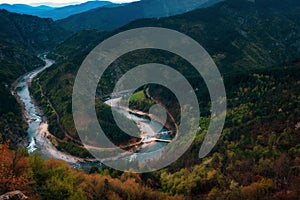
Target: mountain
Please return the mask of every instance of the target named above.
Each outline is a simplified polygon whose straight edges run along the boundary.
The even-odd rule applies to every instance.
[[[199,42],[214,58],[221,70],[225,72],[230,71],[246,70],[248,69],[274,66],[279,63],[287,63],[298,57],[300,52],[299,43],[299,39],[300,13],[298,12],[299,2],[287,1],[283,7],[279,1],[273,0],[269,4],[267,0],[258,0],[254,3],[242,0],[228,0],[204,9],[198,9],[184,14],[166,18],[154,19],[140,19],[126,25],[117,30],[109,34],[112,35],[123,31],[141,27],[163,27],[173,29],[184,33],[190,36]],[[59,52],[67,58],[70,48],[66,50],[63,45],[55,48]]]
[[[33,82],[33,87],[35,91],[35,97],[39,102],[43,102],[42,106],[44,107],[49,118],[49,127],[52,133],[59,138],[63,139],[66,133],[74,138],[78,137],[74,128],[71,111],[71,102],[72,86],[78,69],[87,54],[100,42],[111,35],[134,28],[142,27],[146,26],[170,28],[184,33],[190,36],[196,40],[211,54],[220,70],[223,75],[251,73],[256,70],[263,69],[267,69],[271,67],[290,63],[300,58],[300,45],[299,41],[300,35],[300,12],[299,14],[300,3],[296,3],[291,0],[287,2],[285,9],[275,0],[266,4],[264,0],[259,0],[254,3],[253,2],[237,0],[227,0],[208,8],[195,10],[184,14],[166,18],[156,19],[143,19],[135,21],[113,32],[84,31],[76,34],[55,48],[48,56],[58,61],[55,67],[48,69],[40,75],[39,84]],[[113,64],[110,78],[105,79],[98,91],[99,96],[109,94],[115,82],[120,76],[120,72],[124,72],[132,67],[149,62],[154,63],[160,63],[175,66],[176,69],[190,77],[194,76],[193,71],[188,70],[187,63],[176,56],[162,52],[142,51],[120,59]],[[60,117],[63,131],[57,128],[56,119],[57,118],[47,105],[48,100],[53,104]],[[201,110],[209,114],[209,110],[205,102],[208,96],[204,91],[199,90],[202,100]],[[197,79],[190,78],[195,88],[203,88]],[[42,100],[40,89],[39,85],[41,85],[44,93],[48,94],[46,100]],[[107,109],[104,105],[100,105],[103,111]],[[61,144],[66,148],[67,144]],[[145,58],[151,58],[149,61]],[[76,149],[73,144],[72,148]]]
[[[14,5],[8,4],[0,4],[0,9],[4,9],[10,12],[16,12],[14,13],[24,14],[33,15],[37,13],[43,12],[51,10],[55,9],[54,8],[47,6],[41,6],[35,7],[23,4],[12,4]]]
[[[54,8],[47,6],[41,6],[35,7],[23,4],[1,4],[0,7],[0,9],[4,9],[10,12],[18,13],[20,14],[37,15],[46,11],[54,10]]]
[[[199,101],[201,113],[200,125],[193,144],[184,155],[175,162],[161,170],[150,173],[137,174],[115,170],[102,165],[90,168],[89,175],[82,170],[73,169],[64,162],[51,159],[45,161],[38,155],[29,155],[23,150],[12,151],[0,137],[0,194],[12,191],[19,190],[31,199],[146,199],[299,199],[300,173],[300,69],[300,2],[293,0],[258,0],[254,1],[234,0],[227,0],[208,8],[195,10],[181,15],[158,19],[140,19],[112,32],[102,32],[95,30],[89,30],[78,32],[57,45],[48,56],[58,61],[53,67],[47,69],[32,82],[32,94],[45,113],[52,133],[51,141],[60,150],[79,156],[87,157],[83,147],[76,141],[77,135],[73,123],[71,102],[73,86],[77,71],[87,54],[100,42],[117,33],[137,27],[152,26],[171,28],[191,36],[207,49],[219,67],[226,88],[228,109],[225,126],[217,145],[207,157],[202,159],[198,158],[199,149],[202,144],[210,123],[210,102],[205,84],[186,61],[178,56],[164,51],[149,49],[131,52],[121,57],[109,67],[99,84],[98,93],[108,94],[123,73],[136,66],[147,63],[160,63],[171,66],[184,75],[194,89]],[[148,92],[155,101],[164,105],[177,120],[179,116],[175,98],[162,87],[147,85]],[[99,115],[99,123],[104,126],[107,136],[119,136],[119,131],[114,123],[110,108],[97,99],[94,107]],[[0,133],[18,124],[18,115],[14,113],[6,113],[4,120],[0,119]],[[27,49],[28,43],[20,40],[11,39],[0,44],[9,48],[21,48],[30,53],[32,48]],[[139,111],[148,102],[135,94],[137,104],[132,105]],[[1,105],[0,109],[10,106],[10,99]],[[17,61],[20,56],[4,58]],[[34,25],[29,21],[25,29]],[[0,93],[7,90],[0,88]],[[3,88],[9,87],[3,83]]]
[[[69,33],[59,27],[50,19],[40,19],[40,18],[27,15],[22,15],[8,12],[4,10],[0,10],[0,24],[1,28],[0,33],[0,99],[0,133],[3,135],[4,139],[10,139],[12,144],[19,143],[26,135],[26,125],[23,121],[22,116],[21,109],[19,105],[11,94],[10,89],[11,89],[11,85],[17,78],[25,73],[43,65],[43,61],[38,58],[37,54],[48,51],[53,47],[57,45],[67,37]]]
[[[4,40],[11,43],[18,44],[32,51],[38,52],[42,51],[47,50],[56,45],[67,37],[69,33],[60,27],[55,24],[53,20],[49,19],[43,19],[35,17],[28,15],[22,15],[8,12],[4,10],[0,10],[0,17],[1,33],[0,31],[1,38],[0,40]]]
[[[142,1],[130,3],[119,7],[105,8],[100,8],[79,14],[71,16],[65,19],[59,20],[58,24],[65,28],[76,32],[77,31],[85,29],[97,29],[102,31],[107,30],[111,30],[117,28],[126,24],[134,20],[144,18],[156,18],[170,16],[178,14],[187,12],[194,9],[202,7],[207,7],[221,1],[222,0],[142,0]]]
[[[66,18],[72,15],[80,13],[94,9],[102,7],[106,7],[113,6],[114,4],[108,1],[90,1],[88,2],[76,5],[72,5],[59,8],[55,8],[55,9],[38,14],[37,16],[44,18],[52,18],[53,20],[57,20]]]
[[[300,12],[300,3],[290,0],[283,7],[280,1],[272,0],[268,1],[260,0],[253,2],[238,0],[227,0],[210,8],[200,9],[181,15],[159,19],[142,19],[131,23],[111,33],[104,33],[94,30],[77,33],[54,49],[49,56],[58,60],[57,64],[43,72],[32,84],[35,98],[44,109],[49,121],[50,130],[56,137],[58,148],[78,156],[85,155],[82,147],[68,138],[65,133],[77,139],[72,117],[72,90],[77,71],[87,54],[100,42],[109,36],[129,29],[146,26],[154,26],[170,28],[180,31],[194,38],[207,49],[214,59],[222,74],[226,90],[228,107],[225,126],[217,145],[205,159],[198,159],[199,150],[210,122],[210,107],[209,96],[204,83],[189,64],[178,56],[160,50],[139,50],[123,56],[109,67],[99,83],[98,93],[109,94],[122,74],[133,67],[147,63],[159,63],[171,66],[185,76],[195,90],[200,104],[201,115],[200,127],[193,144],[181,158],[166,168],[152,173],[142,174],[138,182],[151,188],[156,188],[170,195],[182,195],[187,199],[297,199],[299,195],[300,173],[300,101],[299,63],[300,59]],[[180,116],[176,115],[176,100],[162,88],[149,85],[148,93],[166,107],[176,120]],[[98,123],[111,130],[104,130],[108,137],[118,132],[114,125],[110,109],[98,100],[95,106],[97,113],[101,113]],[[57,129],[57,117],[50,107],[48,101],[55,107],[64,130]],[[139,111],[147,102],[142,101],[134,105]],[[168,102],[161,100],[164,96]],[[115,176],[116,171],[109,173]],[[99,173],[103,174],[102,168]],[[108,189],[114,190],[113,186]]]
[[[2,4],[0,5],[0,9],[4,9],[11,12],[15,12],[21,14],[26,14],[36,16],[43,18],[50,18],[54,20],[62,19],[70,16],[76,14],[91,10],[97,8],[107,6],[111,6],[116,5],[108,1],[88,1],[88,2],[80,4],[56,8],[52,7],[44,6],[39,6],[35,7],[22,4],[12,4],[14,5],[6,4]]]

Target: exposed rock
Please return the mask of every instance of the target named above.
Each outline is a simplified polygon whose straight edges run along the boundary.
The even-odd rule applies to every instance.
[[[18,191],[15,191],[9,192],[5,194],[0,196],[0,200],[25,200],[29,198],[25,196],[22,192],[17,190]]]
[[[295,130],[296,130],[300,129],[300,122],[298,122],[295,126]]]

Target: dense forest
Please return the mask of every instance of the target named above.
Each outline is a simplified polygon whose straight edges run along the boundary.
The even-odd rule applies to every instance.
[[[184,196],[192,198],[223,199],[272,199],[277,198],[296,199],[299,194],[300,174],[300,148],[299,144],[300,118],[299,93],[300,89],[299,72],[299,63],[262,70],[257,70],[250,73],[238,73],[224,77],[227,90],[229,107],[225,128],[217,145],[209,156],[201,160],[198,159],[198,152],[208,127],[209,117],[202,117],[201,122],[202,130],[198,133],[192,146],[180,159],[165,169],[153,173],[141,174],[122,173],[105,167],[101,169],[91,168],[89,176],[82,171],[74,170],[64,163],[52,160],[44,161],[38,156],[29,156],[21,150],[15,151],[8,150],[5,143],[1,145],[1,150],[11,153],[1,153],[4,165],[3,170],[12,170],[6,175],[14,176],[16,183],[9,182],[10,177],[3,177],[1,183],[7,188],[1,192],[17,189],[24,191],[26,195],[32,195],[36,198],[53,199],[52,193],[64,195],[57,195],[57,199],[97,199],[102,198],[113,199],[117,198],[126,199],[130,198],[139,199],[168,198],[180,199]],[[28,171],[23,170],[24,165]],[[5,156],[11,154],[15,156]],[[79,186],[80,190],[75,190]]]
[[[250,72],[254,69],[266,68],[291,62],[300,57],[299,51],[293,46],[297,45],[298,31],[300,25],[298,7],[290,4],[289,10],[282,10],[278,4],[271,4],[265,8],[260,3],[256,4],[246,1],[239,1],[229,0],[205,9],[200,9],[181,15],[168,18],[139,20],[111,33],[107,32],[89,31],[79,32],[58,46],[48,56],[57,61],[55,66],[43,72],[33,83],[33,93],[36,99],[42,104],[49,119],[50,132],[60,139],[64,139],[67,134],[78,139],[71,113],[71,99],[73,83],[78,69],[87,54],[100,42],[111,35],[129,29],[145,26],[154,26],[170,28],[183,32],[200,42],[213,57],[223,75],[245,72]],[[106,95],[112,91],[112,87],[121,76],[132,67],[147,63],[162,63],[173,67],[186,76],[194,88],[201,88],[197,93],[201,109],[207,113],[209,109],[206,88],[199,80],[199,76],[194,77],[195,72],[191,70],[192,66],[179,57],[166,52],[155,50],[142,50],[123,56],[115,62],[110,67],[98,89],[99,96]],[[108,117],[105,124],[110,124],[111,129],[115,130],[113,123]],[[282,31],[283,25],[290,33],[288,38]],[[78,152],[75,143],[69,150],[73,148],[74,152]],[[56,112],[52,111],[49,101],[51,102]],[[48,94],[41,99],[41,92]],[[60,118],[60,124],[57,126],[57,118]],[[65,146],[69,146],[73,143],[69,141]],[[108,112],[102,116],[109,116]],[[215,17],[206,17],[211,15]]]
[[[83,30],[90,29],[94,29],[102,31],[110,31],[118,28],[124,25],[137,19],[147,18],[151,18],[166,17],[187,12],[201,7],[207,7],[221,1],[219,0],[184,0],[186,1],[178,0],[141,0],[117,6],[118,4],[114,6],[93,9],[89,11],[77,14],[57,21],[60,26],[65,28],[68,30],[76,32]]]
[[[95,30],[86,30],[78,32],[73,35],[62,29],[52,20],[14,14],[0,10],[0,25],[16,20],[1,33],[9,40],[0,40],[0,195],[9,191],[20,190],[31,199],[168,199],[299,199],[300,193],[300,41],[300,2],[288,0],[283,3],[278,0],[258,0],[254,2],[243,0],[225,0],[211,7],[198,9],[184,14],[158,19],[140,19],[111,32],[103,32]],[[45,160],[38,154],[29,155],[26,149],[16,148],[20,135],[25,136],[26,125],[22,119],[21,108],[10,92],[12,83],[21,75],[44,63],[33,54],[37,52],[51,50],[47,56],[57,62],[37,76],[31,84],[31,92],[37,103],[42,109],[48,122],[53,144],[61,151],[83,158],[93,158],[82,145],[77,134],[72,117],[72,91],[76,74],[83,60],[93,48],[108,37],[126,30],[146,26],[170,28],[186,34],[200,43],[212,56],[222,74],[226,90],[228,107],[225,125],[220,139],[210,154],[201,160],[198,156],[199,150],[207,132],[211,117],[210,108],[211,104],[207,88],[204,82],[187,61],[174,54],[160,50],[138,50],[122,56],[111,65],[105,73],[98,86],[95,106],[100,124],[109,138],[118,146],[135,139],[122,132],[114,121],[110,107],[102,102],[102,97],[109,95],[119,78],[133,67],[147,63],[161,63],[172,67],[185,76],[195,90],[201,111],[200,126],[193,143],[186,153],[179,159],[166,168],[150,173],[139,174],[117,171],[106,166],[77,169],[62,161],[51,159]],[[146,85],[131,97],[130,107],[147,112],[154,101],[163,104],[178,124],[180,117],[180,109],[174,96],[166,88],[156,85]],[[46,30],[47,39],[31,34],[36,24],[41,24],[39,29]],[[20,23],[33,24],[19,31]],[[23,32],[16,36],[11,32]]]
[[[36,53],[46,51],[55,46],[69,35],[68,32],[63,30],[50,19],[42,19],[26,15],[21,15],[8,12],[4,10],[0,10],[0,24],[1,28],[0,49],[0,116],[0,131],[5,139],[10,139],[11,141],[12,147],[18,144],[22,146],[26,145],[26,124],[23,120],[23,116],[21,111],[21,107],[11,93],[12,88],[11,87],[12,83],[23,74],[43,65],[43,61],[36,56]]]

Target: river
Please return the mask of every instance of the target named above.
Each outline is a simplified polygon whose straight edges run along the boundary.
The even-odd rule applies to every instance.
[[[36,107],[32,98],[29,91],[29,85],[34,77],[35,77],[41,72],[54,64],[54,61],[48,59],[47,60],[45,56],[44,57],[40,57],[45,61],[45,66],[42,67],[34,70],[33,71],[26,74],[18,80],[16,88],[16,92],[20,100],[23,104],[25,117],[29,126],[27,131],[28,135],[28,142],[29,140],[28,151],[31,153],[37,150],[36,143],[35,139],[37,131],[42,121],[42,116],[40,110]]]
[[[43,121],[43,116],[41,110],[36,106],[35,102],[30,93],[29,88],[31,81],[40,73],[46,69],[52,66],[55,62],[52,60],[46,58],[46,56],[41,56],[40,58],[45,61],[45,65],[26,74],[18,79],[15,89],[16,94],[23,105],[22,104],[23,109],[23,113],[27,121],[28,125],[28,131],[27,129],[28,137],[28,144],[27,148],[29,153],[38,152],[46,159],[53,158],[65,161],[71,164],[75,164],[79,162],[81,163],[85,160],[70,155],[66,153],[57,150],[50,140],[51,137],[53,137],[48,130],[48,125],[46,121]]]
[[[98,161],[86,162],[86,160],[72,156],[66,153],[59,151],[54,147],[49,138],[53,137],[48,130],[48,126],[47,122],[43,122],[43,118],[42,113],[35,103],[30,93],[29,88],[31,81],[40,73],[46,69],[52,66],[55,62],[52,60],[46,58],[46,56],[39,57],[45,61],[45,65],[26,74],[17,81],[16,89],[16,93],[19,99],[23,105],[23,112],[28,124],[28,150],[30,154],[37,151],[45,158],[53,158],[66,161],[76,168],[85,168],[93,166],[101,167],[101,163]],[[141,138],[145,140],[155,138],[171,140],[171,136],[167,134],[163,134],[163,132],[167,131],[162,125],[157,122],[152,122],[148,119],[131,114],[125,110],[119,109],[120,113],[131,119],[135,121],[143,134],[141,134]],[[153,141],[142,144],[140,148],[139,147],[139,152],[153,152],[163,148],[167,144],[163,142],[157,142]],[[136,154],[130,155],[132,156],[121,158],[119,159],[133,160]],[[112,103],[119,100],[112,99],[105,102],[113,107]],[[117,158],[111,158],[113,160]],[[150,159],[149,157],[144,159]]]

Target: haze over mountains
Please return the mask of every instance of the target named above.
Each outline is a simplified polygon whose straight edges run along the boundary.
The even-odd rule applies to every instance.
[[[91,10],[96,8],[108,6],[112,6],[117,5],[112,3],[108,1],[88,1],[88,2],[76,5],[72,5],[56,8],[48,6],[42,5],[44,6],[37,6],[37,7],[21,4],[16,4],[12,5],[8,4],[2,4],[0,5],[0,9],[4,9],[11,12],[15,12],[21,14],[26,14],[36,16],[43,18],[51,18],[54,20],[62,19],[70,16],[76,14]]]
[[[82,4],[74,5],[58,8],[54,8],[47,6],[40,6],[36,7],[20,4],[13,5],[5,4],[0,5],[0,9],[5,9],[11,12],[15,12],[21,14],[27,14],[45,18],[51,18],[54,20],[59,20],[58,24],[64,28],[74,32],[86,29],[95,29],[104,31],[114,29],[124,25],[134,20],[144,18],[150,18],[154,17],[157,18],[170,16],[183,13],[197,8],[210,6],[222,0],[141,0],[141,1],[124,4],[114,4],[108,1],[90,1]]]
[[[58,21],[58,24],[65,28],[76,32],[81,30],[88,29],[95,29],[103,31],[108,30],[112,30],[119,27],[124,25],[134,20],[144,18],[155,18],[166,17],[187,12],[194,9],[209,6],[221,1],[222,0],[140,0],[142,1],[130,3],[123,6],[111,8],[100,8],[89,11],[75,15],[69,17]]]

